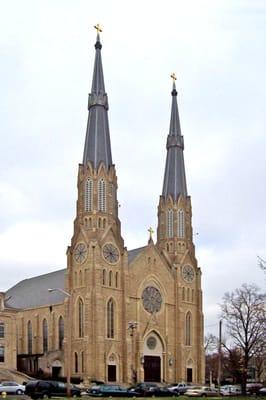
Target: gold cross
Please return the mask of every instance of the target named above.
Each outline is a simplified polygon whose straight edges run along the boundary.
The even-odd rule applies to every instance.
[[[175,73],[173,73],[172,72],[171,77],[173,80],[174,81],[178,80],[177,79]]]
[[[150,239],[152,239],[152,235],[154,232],[151,226],[148,230],[148,231],[150,234]]]
[[[97,33],[102,32],[102,28],[100,27],[99,22],[98,24],[93,27],[97,30]]]

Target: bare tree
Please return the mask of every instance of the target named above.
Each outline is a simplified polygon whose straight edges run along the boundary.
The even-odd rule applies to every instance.
[[[227,330],[234,345],[238,347],[242,354],[242,390],[245,395],[246,392],[247,373],[248,365],[250,360],[256,352],[258,345],[265,340],[266,320],[266,298],[265,294],[260,293],[260,289],[254,285],[243,284],[241,287],[230,293],[225,293],[221,306],[222,314],[222,318],[226,321]]]
[[[218,338],[214,335],[210,333],[208,333],[204,338],[204,345],[205,353],[214,353],[212,352],[217,351],[218,345]]]
[[[258,260],[259,267],[265,272],[266,272],[266,260],[263,259],[259,256],[257,256]]]

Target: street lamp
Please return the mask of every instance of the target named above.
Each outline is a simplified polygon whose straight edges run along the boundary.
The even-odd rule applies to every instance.
[[[60,292],[68,297],[67,321],[68,330],[67,331],[67,339],[68,337],[67,344],[67,355],[66,359],[67,363],[66,373],[67,385],[67,397],[71,397],[71,367],[72,363],[71,350],[72,327],[71,321],[72,309],[72,297],[70,293],[60,288],[50,288],[49,287],[48,292]]]
[[[134,355],[135,357],[134,340],[134,333],[137,327],[138,323],[135,321],[131,321],[129,322],[128,323],[128,330],[129,330],[132,341],[131,343],[132,351],[132,358],[131,362],[132,362],[131,366],[132,374],[132,383],[135,384],[137,380],[137,372],[135,368],[135,360]]]

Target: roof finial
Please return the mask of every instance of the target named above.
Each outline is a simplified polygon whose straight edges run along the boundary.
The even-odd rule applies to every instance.
[[[100,27],[99,23],[97,24],[93,27],[97,30],[97,34],[95,47],[96,49],[100,49],[101,51],[102,46],[100,40],[100,34],[98,33],[102,32],[102,28]]]
[[[153,241],[152,235],[154,232],[154,231],[151,226],[148,230],[149,234],[150,234],[148,243],[150,244],[154,242]]]
[[[99,34],[99,32],[102,32],[102,28],[100,27],[99,23],[97,24],[93,27],[97,30],[97,34]]]
[[[170,77],[172,78],[173,82],[173,86],[172,93],[171,91],[172,96],[177,96],[177,94],[175,82],[177,79],[177,78],[174,72],[173,72]]]
[[[173,82],[174,84],[177,79],[175,73],[173,72],[170,77],[173,79]]]

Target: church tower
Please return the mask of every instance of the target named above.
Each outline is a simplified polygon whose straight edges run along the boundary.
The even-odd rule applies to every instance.
[[[110,365],[106,365],[106,359],[112,359],[112,354],[124,354],[122,331],[124,325],[123,308],[122,272],[125,258],[124,243],[121,234],[121,227],[118,215],[117,188],[117,179],[115,167],[112,160],[111,145],[108,118],[108,99],[105,88],[101,54],[102,45],[100,41],[99,28],[97,25],[96,49],[91,92],[88,101],[88,118],[83,157],[83,162],[79,166],[77,183],[78,195],[76,217],[74,221],[74,231],[70,246],[67,251],[68,261],[66,284],[72,304],[72,364],[76,369],[72,372],[83,376],[90,380],[116,381],[125,379],[117,367],[118,361],[115,355]]]
[[[186,250],[192,255],[194,255],[194,246],[192,240],[191,209],[191,203],[190,198],[187,193],[187,189],[184,158],[184,141],[181,132],[178,108],[177,99],[177,92],[175,82],[175,76],[173,73],[172,103],[171,110],[170,127],[166,145],[167,153],[162,194],[160,198],[158,209],[157,245],[173,263],[178,263],[182,258]]]
[[[191,200],[187,192],[184,158],[184,141],[181,132],[177,100],[177,92],[175,82],[175,75],[173,73],[172,99],[170,126],[166,147],[167,153],[162,194],[159,201],[158,212],[157,246],[168,262],[170,267],[174,272],[176,289],[178,294],[176,303],[177,311],[175,316],[179,338],[176,343],[176,359],[180,358],[181,353],[183,360],[177,373],[181,379],[187,382],[204,382],[203,318],[202,307],[201,271],[197,264],[193,241]]]

